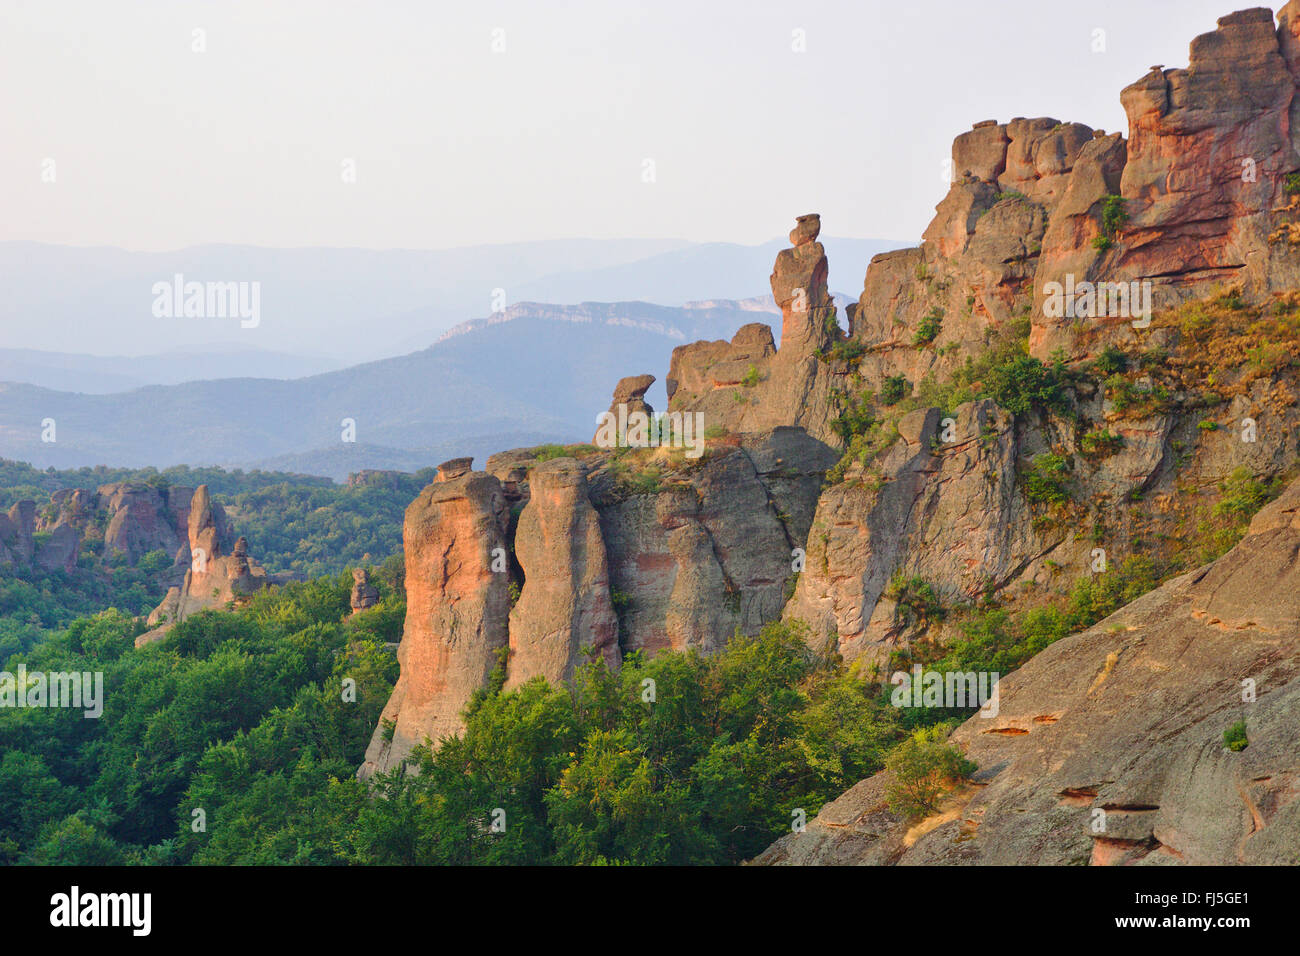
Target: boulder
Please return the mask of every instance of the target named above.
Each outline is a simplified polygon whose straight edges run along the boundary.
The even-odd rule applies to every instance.
[[[644,400],[644,395],[656,380],[655,376],[647,374],[623,378],[617,383],[608,412],[620,426],[616,429],[618,446],[625,445],[627,418],[634,413],[641,413],[649,418],[654,415],[654,409]],[[602,432],[598,419],[598,428],[593,440],[593,444],[600,444]]]

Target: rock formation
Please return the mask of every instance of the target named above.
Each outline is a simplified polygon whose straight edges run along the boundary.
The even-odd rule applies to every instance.
[[[136,639],[136,646],[143,646],[161,639],[174,625],[203,610],[222,607],[272,583],[265,570],[249,559],[247,541],[241,536],[231,545],[227,544],[231,535],[229,523],[221,506],[211,500],[207,485],[200,485],[193,493],[188,510],[188,547],[190,563],[181,585],[170,588],[160,605],[148,616],[148,623],[152,629]]]
[[[348,475],[347,488],[380,487],[396,491],[399,487],[401,472],[389,470],[365,469]]]
[[[717,650],[738,628],[749,635],[757,632],[765,622],[778,619],[795,571],[794,551],[806,540],[823,473],[836,461],[835,451],[796,428],[787,426],[766,432],[743,435],[736,446],[719,448],[701,465],[651,494],[627,494],[602,470],[593,474],[593,496],[610,559],[612,588],[624,599],[622,650]]]
[[[611,404],[608,412],[618,424],[617,430],[617,445],[625,445],[627,417],[635,413],[640,413],[650,417],[654,415],[654,410],[644,399],[645,394],[655,381],[655,376],[646,374],[622,378],[615,387]],[[599,426],[592,443],[600,444],[601,431]]]
[[[667,385],[670,412],[703,412],[705,426],[737,433],[765,431],[778,426],[797,425],[822,441],[834,440],[829,423],[835,412],[831,388],[847,369],[825,362],[825,352],[844,337],[836,323],[834,302],[827,290],[828,263],[823,247],[816,239],[820,230],[820,216],[814,214],[799,216],[790,237],[792,247],[779,252],[770,282],[775,300],[782,312],[782,343],[776,350],[770,328],[756,323],[743,326],[730,341],[699,342],[673,349]]]
[[[111,515],[104,537],[105,554],[122,554],[133,564],[150,551],[163,550],[170,556],[177,556],[186,538],[191,490],[187,488],[167,488],[162,490],[143,483],[119,483],[98,488],[98,495]],[[184,515],[184,524],[179,523]]]
[[[556,684],[569,678],[590,652],[601,656],[611,667],[619,664],[618,623],[610,592],[608,559],[596,509],[590,504],[584,468],[573,458],[560,458],[538,465],[530,474],[530,498],[519,519],[515,537],[515,552],[525,580],[520,596],[509,616],[510,657],[507,688],[539,675]]]
[[[886,807],[887,773],[868,778],[822,809],[804,832],[782,837],[755,862],[773,864],[1169,864],[1300,864],[1300,799],[1296,799],[1300,768],[1294,733],[1300,713],[1300,482],[1256,515],[1246,539],[1216,563],[1167,583],[1083,633],[1059,640],[1000,682],[998,715],[970,717],[949,740],[980,766],[971,784],[953,792],[936,817],[912,827]],[[1237,720],[1245,721],[1249,745],[1239,753],[1224,747],[1224,731]]]
[[[797,428],[787,426],[742,438],[679,472],[654,491],[629,491],[611,453],[539,462],[526,449],[492,457],[490,473],[467,471],[429,485],[407,512],[405,527],[407,617],[399,658],[402,673],[367,753],[363,776],[397,767],[415,745],[461,730],[461,712],[475,690],[483,688],[504,649],[506,686],[514,687],[537,675],[559,684],[593,653],[615,667],[626,651],[695,648],[707,652],[721,647],[738,628],[749,635],[779,617],[794,576],[794,549],[806,540],[824,473],[837,459],[835,451]],[[511,476],[520,517],[514,525],[505,489],[496,475]],[[519,599],[510,607],[512,584]]]
[[[7,563],[70,572],[75,568],[84,545],[100,543],[105,559],[123,558],[132,566],[150,552],[161,550],[178,565],[189,559],[185,540],[191,489],[158,487],[141,482],[120,482],[101,486],[97,489],[62,489],[52,493],[48,505],[40,509],[30,500],[16,503],[0,519],[0,566]]]
[[[7,564],[30,565],[35,552],[34,534],[35,524],[35,501],[23,500],[12,505],[6,515],[0,516],[0,565]]]
[[[1292,113],[1300,114],[1296,93],[1300,77],[1300,21],[1294,1],[1281,10],[1276,28],[1267,9],[1246,10],[1220,19],[1218,29],[1193,40],[1187,69],[1154,69],[1120,95],[1130,123],[1128,137],[1050,118],[983,121],[955,139],[952,151],[953,182],[918,248],[878,254],[869,265],[861,298],[852,309],[852,337],[870,346],[873,356],[859,371],[876,387],[888,376],[902,375],[911,383],[953,371],[991,330],[1022,314],[1032,318],[1031,352],[1044,360],[1060,348],[1073,358],[1088,357],[1113,341],[1147,347],[1131,316],[1105,309],[1081,318],[1049,315],[1043,306],[1052,282],[1149,282],[1155,309],[1205,295],[1216,285],[1238,284],[1249,301],[1300,284],[1300,205],[1286,177],[1300,170]],[[941,323],[938,334],[916,347],[926,317]]]
[[[406,567],[407,609],[403,637],[398,653],[401,674],[368,749],[362,773],[382,772],[399,766],[411,749],[429,739],[435,741],[462,728],[460,715],[474,691],[484,686],[508,643],[509,582],[506,503],[498,479],[486,473],[463,470],[459,463],[440,466],[438,476],[406,510],[403,532]]]
[[[767,325],[746,324],[729,339],[675,348],[666,382],[670,412],[701,412],[711,441],[699,461],[683,462],[664,449],[569,449],[573,457],[541,462],[537,448],[495,454],[480,473],[465,459],[445,463],[406,516],[408,610],[400,680],[372,741],[362,775],[399,766],[414,745],[461,729],[462,708],[501,662],[507,688],[539,676],[560,683],[591,653],[613,666],[630,651],[714,650],[781,617],[810,624],[812,642],[857,663],[869,681],[929,640],[946,647],[953,632],[909,619],[899,587],[921,580],[944,606],[1042,601],[1111,566],[1190,535],[1231,476],[1292,477],[1300,454],[1300,350],[1285,333],[1274,362],[1220,341],[1211,350],[1170,315],[1136,328],[1130,315],[1053,316],[1047,304],[1050,282],[1151,282],[1155,310],[1233,284],[1228,314],[1300,285],[1300,159],[1297,155],[1300,0],[1292,0],[1274,23],[1266,10],[1234,14],[1193,42],[1188,70],[1156,70],[1123,92],[1129,136],[1045,117],[979,122],[953,142],[953,181],[920,245],[873,258],[846,337],[835,321],[818,216],[800,216],[769,280],[783,319],[780,349]],[[1258,516],[1247,539],[1213,566],[1171,581],[1096,627],[1052,645],[1003,682],[999,718],[972,717],[952,738],[982,769],[937,819],[914,832],[883,808],[884,776],[865,781],[826,808],[808,832],[779,840],[762,862],[1295,862],[1295,759],[1286,748],[1300,698],[1293,607],[1292,552],[1300,549],[1300,485]],[[1016,357],[1024,341],[1036,359],[1065,356],[1069,394],[1000,408],[972,371],[957,389],[951,376],[998,342]],[[1238,755],[1221,750],[1222,730],[1240,714],[1252,729],[1249,749]],[[613,405],[642,403],[652,376],[621,379]],[[1262,693],[1249,712],[1233,696],[1250,676]],[[1091,809],[1106,809],[1113,829],[1098,837],[1088,829]],[[1279,296],[1269,316],[1293,316],[1300,296]],[[1052,470],[1046,492],[1028,481],[1045,460]],[[1122,348],[1109,369],[1094,362],[1108,345]],[[910,405],[884,393],[901,379]],[[1225,335],[1249,340],[1251,317]]]
[[[962,405],[944,426],[938,409],[918,410],[903,417],[898,426],[900,437],[875,466],[888,481],[866,482],[860,466],[822,494],[807,542],[807,565],[784,615],[810,624],[815,638],[851,661],[865,655],[865,663],[883,666],[900,641],[895,602],[885,593],[896,574],[925,579],[946,604],[969,603],[1016,580],[1043,575],[1042,559],[1049,553],[1061,560],[1068,534],[1060,531],[1042,536],[1035,530],[1029,504],[1017,489],[1017,442],[1011,417],[989,400]]]
[[[370,583],[368,570],[361,568],[352,569],[352,575],[354,582],[350,596],[350,605],[353,615],[374,606],[379,601],[379,593],[377,588]]]

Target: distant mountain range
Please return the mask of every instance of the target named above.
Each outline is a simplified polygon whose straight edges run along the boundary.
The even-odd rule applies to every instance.
[[[241,375],[289,377],[412,352],[432,345],[443,332],[467,318],[487,315],[519,302],[648,302],[672,307],[703,299],[743,299],[765,293],[772,262],[784,240],[757,245],[633,239],[599,240],[574,239],[478,246],[439,251],[290,248],[213,245],[160,253],[11,241],[0,243],[0,347],[0,380],[32,382],[41,357],[12,355],[14,349],[98,356],[153,356],[172,353],[265,353],[273,364],[252,360],[243,371],[218,362],[202,379]],[[154,316],[155,284],[172,282],[178,274],[186,281],[259,283],[260,322],[246,329],[234,318],[171,318]],[[44,368],[45,385],[94,392],[163,381],[125,359],[100,367],[64,367],[64,377],[53,376],[59,365]],[[872,254],[907,244],[892,241],[826,238],[833,285],[857,290]],[[184,360],[172,375],[193,376]]]
[[[319,355],[266,351],[226,346],[214,346],[140,356],[104,356],[20,349],[0,349],[0,381],[35,385],[56,390],[101,394],[125,391],[153,384],[178,384],[191,381],[237,377],[298,378],[339,368],[348,363]]]
[[[40,467],[212,465],[270,468],[342,478],[363,468],[415,470],[461,454],[476,455],[534,443],[587,441],[619,378],[666,368],[672,347],[700,339],[730,338],[740,326],[758,320],[779,328],[779,311],[764,290],[780,241],[754,246],[657,240],[560,240],[429,252],[205,246],[167,254],[12,242],[0,243],[0,329],[0,455]],[[260,322],[243,329],[238,318],[155,317],[155,283],[171,284],[177,274],[187,282],[260,282]],[[834,284],[856,289],[872,254],[898,245],[887,241],[825,239]],[[647,396],[657,409],[667,404],[661,380]],[[836,295],[841,310],[857,293]]]
[[[148,386],[114,394],[84,394],[18,383],[0,384],[0,454],[45,468],[108,464],[126,467],[215,464],[321,474],[340,480],[364,467],[411,471],[466,453],[482,459],[493,451],[533,444],[590,440],[597,414],[607,408],[613,387],[622,376],[663,369],[674,346],[699,339],[728,338],[742,325],[759,320],[779,330],[779,315],[769,297],[668,307],[638,302],[559,306],[523,302],[491,317],[454,326],[437,344],[414,353],[292,380],[240,377]],[[660,380],[647,397],[662,410],[666,397]],[[53,420],[54,441],[43,441],[43,421]],[[343,441],[347,419],[353,423],[355,441]],[[87,358],[64,356],[65,366]]]

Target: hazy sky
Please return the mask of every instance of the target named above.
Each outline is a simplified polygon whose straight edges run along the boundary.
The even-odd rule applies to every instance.
[[[800,212],[820,211],[828,235],[917,240],[945,189],[941,171],[953,137],[979,119],[1047,115],[1113,130],[1126,128],[1118,91],[1155,65],[1186,66],[1188,42],[1241,4],[1222,0],[1095,0],[1086,4],[1030,0],[797,0],[425,2],[244,2],[0,0],[0,238],[161,250],[208,242],[419,248],[564,237],[670,237],[755,243],[783,234]],[[355,162],[355,183],[343,182],[344,161]],[[1104,52],[1094,52],[1096,30],[1104,30]],[[195,52],[197,28],[207,49]]]

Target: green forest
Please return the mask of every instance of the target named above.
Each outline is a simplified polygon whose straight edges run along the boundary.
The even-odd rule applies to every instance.
[[[363,784],[354,776],[398,672],[392,644],[399,639],[404,615],[400,564],[374,571],[382,601],[364,613],[349,615],[349,579],[343,574],[261,592],[235,612],[206,612],[182,622],[159,644],[133,649],[140,622],[112,609],[78,621],[4,666],[50,672],[103,671],[106,703],[99,720],[68,709],[6,709],[0,716],[5,746],[0,762],[0,860],[13,864],[137,864],[736,863],[760,851],[801,813],[810,818],[823,803],[884,764],[890,749],[908,736],[908,714],[889,707],[877,689],[837,662],[811,654],[799,624],[772,624],[755,638],[737,638],[721,654],[667,653],[648,661],[632,654],[617,674],[592,661],[563,689],[538,679],[507,693],[498,679],[469,704],[465,734],[415,751],[420,775],[395,772]]]

